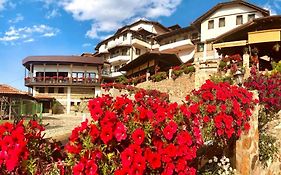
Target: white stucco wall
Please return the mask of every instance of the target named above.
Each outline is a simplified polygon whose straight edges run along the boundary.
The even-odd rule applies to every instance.
[[[238,15],[242,15],[243,17],[243,23],[244,23],[248,22],[248,15],[251,14],[255,14],[255,18],[259,18],[263,16],[261,13],[251,8],[241,5],[231,5],[233,6],[228,6],[220,9],[218,10],[201,23],[201,42],[203,42],[209,39],[215,38],[220,35],[229,31],[232,29],[237,27],[236,22],[236,16]],[[221,17],[225,17],[225,27],[219,27],[219,18],[223,18]],[[208,29],[208,21],[210,20],[214,20],[214,29]]]
[[[183,63],[185,63],[193,58],[195,53],[195,49],[191,49],[187,50],[183,50],[177,53],[178,57],[180,58]]]

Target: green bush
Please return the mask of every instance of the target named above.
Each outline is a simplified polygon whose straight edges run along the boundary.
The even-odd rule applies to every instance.
[[[227,65],[227,63],[226,62],[221,60],[219,64],[219,67],[220,69],[224,69]]]
[[[119,77],[115,80],[118,82],[122,84],[127,84],[128,83],[128,79],[123,75]]]
[[[190,72],[195,72],[195,67],[193,66],[187,66],[189,67],[185,67],[183,70],[185,74],[192,73]]]
[[[154,82],[158,82],[163,80],[167,78],[167,73],[165,72],[159,72],[151,76],[151,80]]]

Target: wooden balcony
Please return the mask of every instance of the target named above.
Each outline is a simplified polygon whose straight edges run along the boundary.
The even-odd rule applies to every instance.
[[[25,80],[25,86],[31,87],[34,86],[81,86],[92,87],[99,86],[101,81],[99,80],[101,79],[93,78],[82,78],[64,77],[26,77]]]

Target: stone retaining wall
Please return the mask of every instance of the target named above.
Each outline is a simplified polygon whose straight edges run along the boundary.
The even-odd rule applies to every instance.
[[[183,101],[188,93],[189,94],[194,88],[195,90],[195,74],[193,73],[191,74],[185,74],[181,76],[174,80],[173,79],[169,79],[158,82],[153,82],[149,81],[138,84],[136,87],[146,89],[154,89],[159,91],[162,92],[168,93],[170,98],[170,101],[175,102],[182,103],[182,99]]]

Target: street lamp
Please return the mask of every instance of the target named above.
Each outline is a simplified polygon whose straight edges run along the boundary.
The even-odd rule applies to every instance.
[[[237,70],[234,75],[235,80],[237,85],[241,86],[243,83],[243,77],[244,75],[242,71],[238,70]]]

